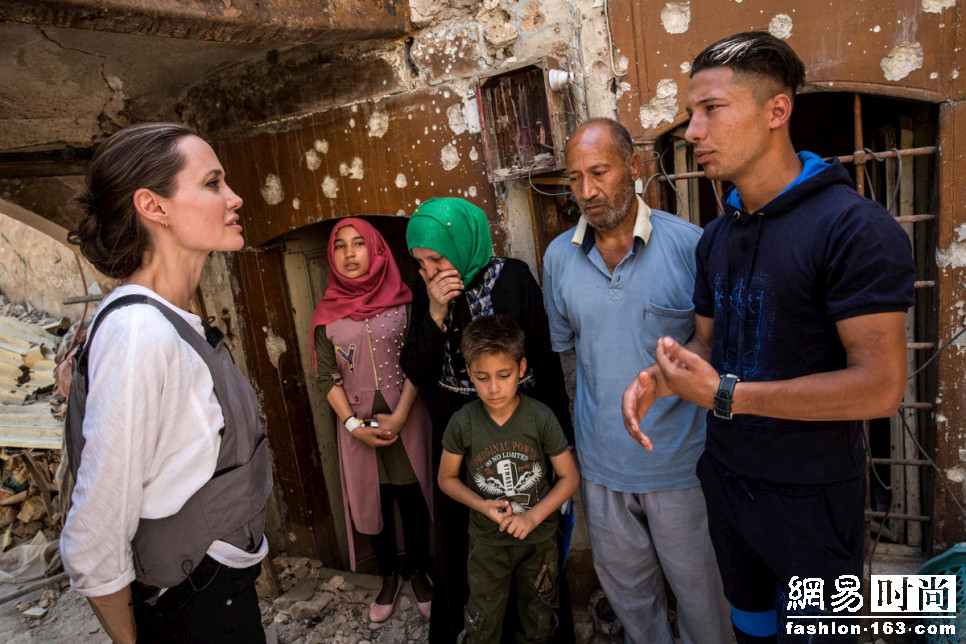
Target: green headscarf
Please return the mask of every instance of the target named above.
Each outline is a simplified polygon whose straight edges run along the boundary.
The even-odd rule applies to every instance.
[[[489,222],[484,212],[474,204],[459,198],[432,198],[418,206],[411,217],[406,230],[407,248],[428,248],[442,255],[458,270],[465,285],[469,284],[473,279],[489,262],[492,256],[492,241]]]

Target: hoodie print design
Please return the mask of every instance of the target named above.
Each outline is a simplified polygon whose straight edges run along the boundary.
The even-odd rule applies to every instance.
[[[769,295],[769,276],[760,272],[738,278],[729,291],[725,276],[720,274],[715,277],[714,292],[715,316],[727,321],[727,331],[731,341],[723,344],[724,354],[722,358],[722,366],[725,373],[733,373],[745,380],[753,379],[760,373],[763,344],[769,338],[775,320],[770,305],[774,301]]]

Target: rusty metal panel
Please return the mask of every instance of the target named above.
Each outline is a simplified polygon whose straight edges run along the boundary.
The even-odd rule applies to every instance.
[[[955,8],[933,13],[925,12],[921,0],[898,0],[858,3],[841,0],[818,3],[807,0],[757,0],[679,3],[668,3],[661,0],[612,0],[610,7],[611,30],[617,54],[628,58],[627,74],[619,80],[630,85],[618,102],[619,117],[637,141],[651,140],[687,119],[684,107],[691,61],[705,46],[732,33],[751,30],[768,30],[786,39],[806,63],[808,82],[832,90],[855,91],[936,101],[948,94],[962,55],[953,51],[959,22]]]
[[[549,79],[550,70],[556,70],[560,67],[555,59],[545,58],[539,60],[510,66],[481,78],[476,92],[489,182],[494,182],[546,173],[563,169],[565,165],[564,148],[568,133],[563,95],[551,90]]]
[[[241,214],[246,240],[250,246],[259,246],[295,228],[331,218],[361,214],[410,215],[420,202],[435,196],[461,196],[479,205],[493,222],[497,221],[496,204],[487,180],[479,134],[466,129],[463,100],[448,88],[438,87],[308,116],[285,132],[265,132],[216,144],[216,150],[226,170],[229,184],[246,200]]]
[[[338,555],[332,515],[318,453],[297,342],[285,278],[281,252],[275,249],[267,251],[243,251],[229,255],[229,268],[237,283],[236,296],[240,333],[244,344],[249,376],[257,392],[274,463],[275,488],[274,493],[287,541],[273,546],[293,554],[319,558],[331,566],[344,565]]]
[[[966,229],[966,213],[961,206],[966,200],[966,168],[956,151],[966,149],[966,110],[962,105],[950,104],[940,110],[940,130],[939,199],[941,206],[938,223],[939,231],[937,262],[938,269],[937,282],[939,298],[938,317],[939,338],[945,343],[964,327],[963,304],[966,299],[966,246],[962,231]],[[966,428],[966,389],[963,385],[966,368],[966,341],[962,336],[940,355],[938,361],[938,400],[936,406],[937,432],[934,456],[943,475],[949,479],[952,490],[960,500],[966,499],[964,444]],[[934,533],[933,543],[936,550],[941,551],[966,538],[966,522],[955,500],[950,497],[944,486],[935,482]]]
[[[270,2],[259,0],[180,0],[176,2],[160,0],[6,0],[0,4],[0,21],[4,21],[111,32],[160,36],[221,42],[252,43],[275,42],[289,44],[327,40],[334,42],[401,35],[408,30],[408,3],[403,0],[326,0],[322,2],[307,2],[303,0],[274,0]]]

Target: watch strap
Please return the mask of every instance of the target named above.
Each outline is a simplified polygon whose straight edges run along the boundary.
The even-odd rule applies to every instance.
[[[718,388],[714,398],[714,405],[713,410],[715,417],[727,420],[731,420],[733,415],[732,410],[733,393],[736,386],[740,380],[737,375],[725,373],[721,377]]]

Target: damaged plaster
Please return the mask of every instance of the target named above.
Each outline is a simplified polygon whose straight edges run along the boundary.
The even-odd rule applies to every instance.
[[[479,0],[409,0],[410,22],[417,27],[425,27],[445,19],[461,15],[466,11],[474,8],[479,4]]]
[[[389,123],[389,118],[387,112],[380,110],[376,110],[370,117],[368,124],[368,133],[370,137],[375,137],[380,138],[385,134],[388,129]]]
[[[905,42],[895,47],[879,64],[884,73],[886,80],[895,81],[903,79],[913,71],[919,69],[923,66],[923,49],[920,43]]]
[[[350,165],[343,162],[339,167],[340,174],[354,180],[362,180],[364,177],[364,171],[363,162],[360,157],[354,157]]]
[[[966,242],[959,241],[951,243],[948,248],[936,250],[936,262],[938,267],[942,269],[951,268],[966,268]]]
[[[957,0],[922,0],[922,8],[925,13],[940,13],[944,10],[955,6]]]
[[[329,176],[326,176],[321,184],[324,196],[330,199],[335,199],[337,196],[339,188],[338,183],[335,179]]]
[[[275,369],[278,369],[279,360],[281,355],[287,350],[286,342],[280,337],[275,334],[273,330],[263,326],[262,331],[266,333],[265,345],[269,360]]]
[[[467,130],[467,126],[466,121],[463,115],[463,108],[462,104],[455,104],[446,109],[447,117],[450,129],[457,135],[461,134]]]
[[[280,203],[284,200],[284,192],[282,188],[280,178],[274,174],[268,174],[265,179],[263,186],[259,189],[263,198],[268,205],[276,205]]]
[[[775,37],[784,40],[790,37],[792,33],[793,23],[791,17],[786,14],[777,14],[769,21],[768,32]]]
[[[492,10],[483,12],[477,17],[483,29],[484,40],[495,49],[502,49],[514,43],[518,36],[518,31],[515,25],[512,23],[509,14],[498,8]]]
[[[315,149],[311,149],[304,154],[306,166],[310,171],[314,171],[321,167],[322,161],[318,153]]]
[[[322,154],[327,154],[329,150],[329,145],[327,140],[322,139],[314,141],[314,147],[316,151]]]
[[[660,14],[661,21],[665,30],[670,34],[677,34],[684,33],[688,30],[690,21],[690,6],[689,2],[672,2],[665,5]]]
[[[476,73],[485,67],[484,53],[481,49],[479,25],[471,20],[446,24],[425,30],[417,35],[410,50],[411,62],[422,77],[431,84],[447,78],[463,76]]]
[[[407,179],[405,175],[399,172],[396,177],[395,182],[395,186],[400,189],[407,187],[408,183]]]
[[[450,143],[442,148],[440,157],[443,168],[447,171],[452,170],[459,165],[460,161],[459,154],[454,144]]]
[[[542,3],[538,0],[531,0],[524,8],[520,18],[520,25],[522,30],[527,31],[534,31],[541,28],[547,24],[547,19],[542,10]]]
[[[677,83],[671,79],[662,79],[657,86],[654,98],[642,107],[639,115],[642,126],[647,129],[652,129],[664,122],[673,122],[678,110],[676,97],[678,92]]]

